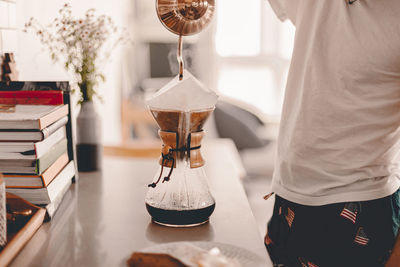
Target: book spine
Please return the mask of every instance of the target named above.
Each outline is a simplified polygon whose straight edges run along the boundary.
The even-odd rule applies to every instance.
[[[57,195],[53,201],[49,204],[43,207],[47,210],[45,221],[50,221],[54,216],[56,212],[59,208],[64,199],[67,198],[67,193],[69,193],[70,196],[68,197],[71,198],[72,197],[70,192],[68,192],[69,188],[70,188],[70,184],[68,182],[64,187]]]
[[[41,176],[42,181],[43,183],[43,187],[47,187],[63,169],[67,164],[69,160],[68,161],[68,157],[67,153],[66,153],[61,156],[61,157],[57,159],[55,163],[52,164]]]
[[[59,105],[63,104],[63,91],[0,91],[0,104],[16,105],[17,104],[41,105]]]
[[[60,119],[65,116],[69,116],[68,115],[69,110],[68,105],[61,105],[63,106],[59,106],[58,109],[42,117],[38,120],[39,128],[41,130],[46,127]]]
[[[68,118],[67,116],[63,118],[54,123],[47,127],[42,130],[42,135],[43,139],[42,140],[48,137],[60,128],[68,123]]]
[[[64,139],[58,143],[48,152],[40,158],[39,157],[36,161],[36,173],[34,174],[40,175],[49,167],[62,155],[67,151],[67,141],[68,140]]]
[[[36,159],[41,157],[56,144],[64,138],[66,137],[66,132],[65,127],[63,127],[59,129],[49,137],[45,139],[42,141],[35,143],[35,147]]]
[[[44,204],[48,204],[54,200],[59,192],[67,185],[71,185],[72,179],[74,177],[75,173],[75,165],[73,161],[70,161],[64,168],[54,179],[47,187],[48,197],[50,201],[49,202]]]
[[[71,92],[71,88],[68,81],[57,81],[52,82],[36,81],[21,81],[1,82],[0,80],[0,91],[62,91],[68,94]]]

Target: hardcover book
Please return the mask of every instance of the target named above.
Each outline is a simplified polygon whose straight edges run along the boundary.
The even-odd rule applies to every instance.
[[[55,132],[49,137],[39,142],[0,142],[0,159],[37,159],[41,157],[47,153],[51,148],[66,137],[66,128],[62,127]]]
[[[50,82],[52,81],[16,81],[12,82],[0,82],[0,91],[61,91],[69,94],[71,91],[70,86],[68,81]],[[66,104],[71,103],[66,101],[65,97],[64,100],[64,104]]]
[[[72,193],[69,191],[70,185],[68,182],[57,194],[52,202],[46,205],[39,205],[46,209],[46,216],[45,221],[49,221],[53,218],[60,206],[64,199],[66,199],[66,201],[68,201],[68,197],[71,198],[72,198]]]
[[[67,186],[71,185],[71,181],[75,174],[75,170],[74,161],[70,161],[64,168],[53,180],[47,187],[35,189],[27,188],[6,188],[6,192],[12,193],[19,196],[24,199],[34,204],[39,205],[45,205],[49,204],[55,200],[59,194]]]
[[[40,175],[51,165],[63,154],[67,152],[67,140],[63,139],[58,143],[51,148],[46,154],[39,158],[35,160],[8,159],[0,161],[0,172],[7,174],[17,174],[15,173],[24,174],[33,174]]]
[[[68,105],[59,105],[55,106],[47,105],[12,105],[7,108],[5,107],[2,108],[2,112],[0,112],[0,129],[34,129],[41,130],[52,124],[63,117],[68,115]]]
[[[53,91],[0,91],[0,104],[17,105],[15,104],[34,105],[59,105],[63,104],[63,91],[57,91],[51,90]]]
[[[61,127],[66,125],[68,122],[68,117],[66,116],[64,117],[45,128],[41,130],[22,130],[24,129],[16,130],[15,129],[9,130],[0,130],[0,141],[41,141],[45,139]]]
[[[68,157],[67,152],[60,157],[41,175],[33,175],[11,174],[4,174],[4,180],[6,184],[6,188],[43,188],[48,186],[68,163]]]

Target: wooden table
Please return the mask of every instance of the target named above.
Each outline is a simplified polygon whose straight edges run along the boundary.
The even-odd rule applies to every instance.
[[[241,164],[238,160],[238,155],[231,142],[226,139],[204,145],[203,151],[207,162],[207,171],[210,187],[217,204],[209,223],[198,227],[183,229],[169,228],[153,224],[144,206],[144,200],[148,185],[157,169],[157,159],[133,159],[110,157],[105,158],[103,172],[89,173],[81,173],[79,182],[72,186],[56,215],[50,223],[45,223],[10,265],[19,267],[28,266],[126,266],[126,260],[133,251],[161,243],[180,241],[214,241],[242,247],[255,253],[265,259],[266,266],[271,266],[269,260],[239,177],[243,174]]]

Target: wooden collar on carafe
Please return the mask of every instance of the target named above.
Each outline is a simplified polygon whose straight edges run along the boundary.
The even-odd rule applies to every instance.
[[[198,168],[204,166],[205,162],[200,152],[201,144],[204,135],[204,131],[189,133],[185,146],[179,148],[179,134],[175,132],[171,132],[159,130],[159,134],[164,144],[163,144],[161,156],[160,161],[161,169],[160,174],[156,182],[148,185],[150,187],[155,188],[161,180],[164,171],[164,167],[170,168],[168,175],[163,178],[162,183],[170,181],[173,171],[176,166],[177,160],[180,158],[184,159],[188,156],[190,163],[190,168]]]
[[[184,158],[189,158],[191,168],[198,168],[204,166],[205,163],[200,150],[201,146],[201,142],[204,136],[204,132],[202,131],[189,133],[185,146],[179,147],[180,142],[180,138],[178,133],[159,130],[159,134],[163,142],[162,152],[162,156],[159,163],[166,167],[176,167],[176,163],[177,159]],[[162,163],[163,159],[168,155],[174,158],[174,162],[171,160],[164,160],[164,163]]]

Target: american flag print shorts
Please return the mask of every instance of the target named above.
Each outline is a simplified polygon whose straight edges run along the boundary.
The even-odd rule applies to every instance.
[[[307,206],[294,203],[284,199],[276,195],[273,214],[268,224],[265,240],[265,245],[275,267],[382,267],[389,257],[397,236],[400,224],[400,189],[393,194],[384,198],[369,201],[338,203],[321,206]]]

